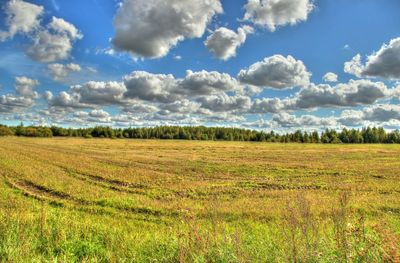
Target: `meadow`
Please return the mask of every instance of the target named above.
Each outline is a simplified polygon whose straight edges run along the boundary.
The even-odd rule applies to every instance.
[[[400,145],[302,144],[196,141],[62,138],[32,138],[4,137],[0,140],[0,262],[400,262]]]

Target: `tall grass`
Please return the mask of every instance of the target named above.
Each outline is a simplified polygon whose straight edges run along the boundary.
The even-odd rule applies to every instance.
[[[0,258],[2,262],[28,262],[32,259],[37,262],[47,261],[68,262],[118,262],[122,261],[149,262],[398,262],[399,243],[397,235],[391,231],[387,224],[380,222],[367,225],[364,215],[353,210],[349,204],[348,195],[344,193],[340,195],[336,206],[329,215],[318,215],[313,212],[315,208],[306,196],[299,196],[296,200],[288,201],[288,205],[282,208],[282,218],[269,223],[257,223],[254,228],[251,223],[243,222],[232,224],[225,222],[223,216],[218,214],[218,210],[210,211],[208,218],[199,218],[191,212],[184,212],[179,220],[159,232],[148,227],[144,229],[134,224],[127,229],[113,228],[105,222],[98,222],[93,218],[89,220],[83,218],[84,214],[65,213],[56,208],[40,203],[33,209],[22,200],[8,198],[8,207],[0,211]],[[266,237],[264,233],[275,233]],[[250,225],[253,229],[246,231]],[[113,221],[108,217],[106,221]]]
[[[1,141],[0,148],[0,262],[399,262],[400,203],[399,199],[398,170],[400,146],[375,146],[371,148],[349,148],[345,146],[308,146],[286,145],[283,149],[273,145],[256,146],[238,143],[184,142],[144,142],[63,140],[39,140],[14,138]],[[312,157],[315,163],[307,162]]]

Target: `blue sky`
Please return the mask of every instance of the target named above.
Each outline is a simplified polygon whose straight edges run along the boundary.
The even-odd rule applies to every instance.
[[[116,126],[191,125],[235,126],[270,130],[315,129],[353,127],[372,125],[393,129],[400,127],[400,113],[398,80],[400,76],[400,21],[398,17],[400,2],[396,0],[314,0],[213,0],[188,0],[186,6],[179,1],[143,0],[108,1],[96,0],[1,0],[0,31],[0,122],[12,125],[21,121],[38,125],[85,126],[105,125]],[[328,71],[334,79],[322,80]]]

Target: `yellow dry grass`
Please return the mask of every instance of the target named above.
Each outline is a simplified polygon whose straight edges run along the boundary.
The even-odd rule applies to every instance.
[[[207,262],[293,261],[326,262],[339,258],[350,261],[360,259],[398,260],[396,242],[400,224],[400,145],[328,145],[185,141],[83,139],[64,138],[38,139],[8,137],[0,139],[0,176],[2,193],[0,204],[4,228],[0,238],[4,245],[0,247],[0,257],[12,261],[34,257],[39,261],[53,260],[82,261],[141,261],[154,260],[158,262],[190,261]],[[339,233],[337,223],[356,224],[360,217],[366,220],[363,229],[371,234],[371,243],[364,240],[365,246],[361,250],[369,250],[363,257],[347,247],[358,242],[345,238],[346,247],[334,238]],[[14,237],[4,229],[24,226],[33,233]],[[35,231],[42,233],[45,241],[53,244],[36,244]],[[348,234],[354,239],[355,232],[344,227],[341,240]],[[348,210],[338,222],[335,216],[342,208]],[[84,245],[73,246],[74,240],[84,240]],[[348,204],[340,204],[339,199],[348,196]],[[378,250],[367,244],[380,242]],[[303,243],[310,238],[316,242]],[[17,247],[22,242],[32,243]],[[391,237],[384,241],[384,235]]]

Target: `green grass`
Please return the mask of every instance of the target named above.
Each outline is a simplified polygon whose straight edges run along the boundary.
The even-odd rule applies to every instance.
[[[325,145],[187,141],[80,139],[66,138],[36,139],[8,137],[0,139],[0,262],[399,262],[400,206],[400,145]]]

